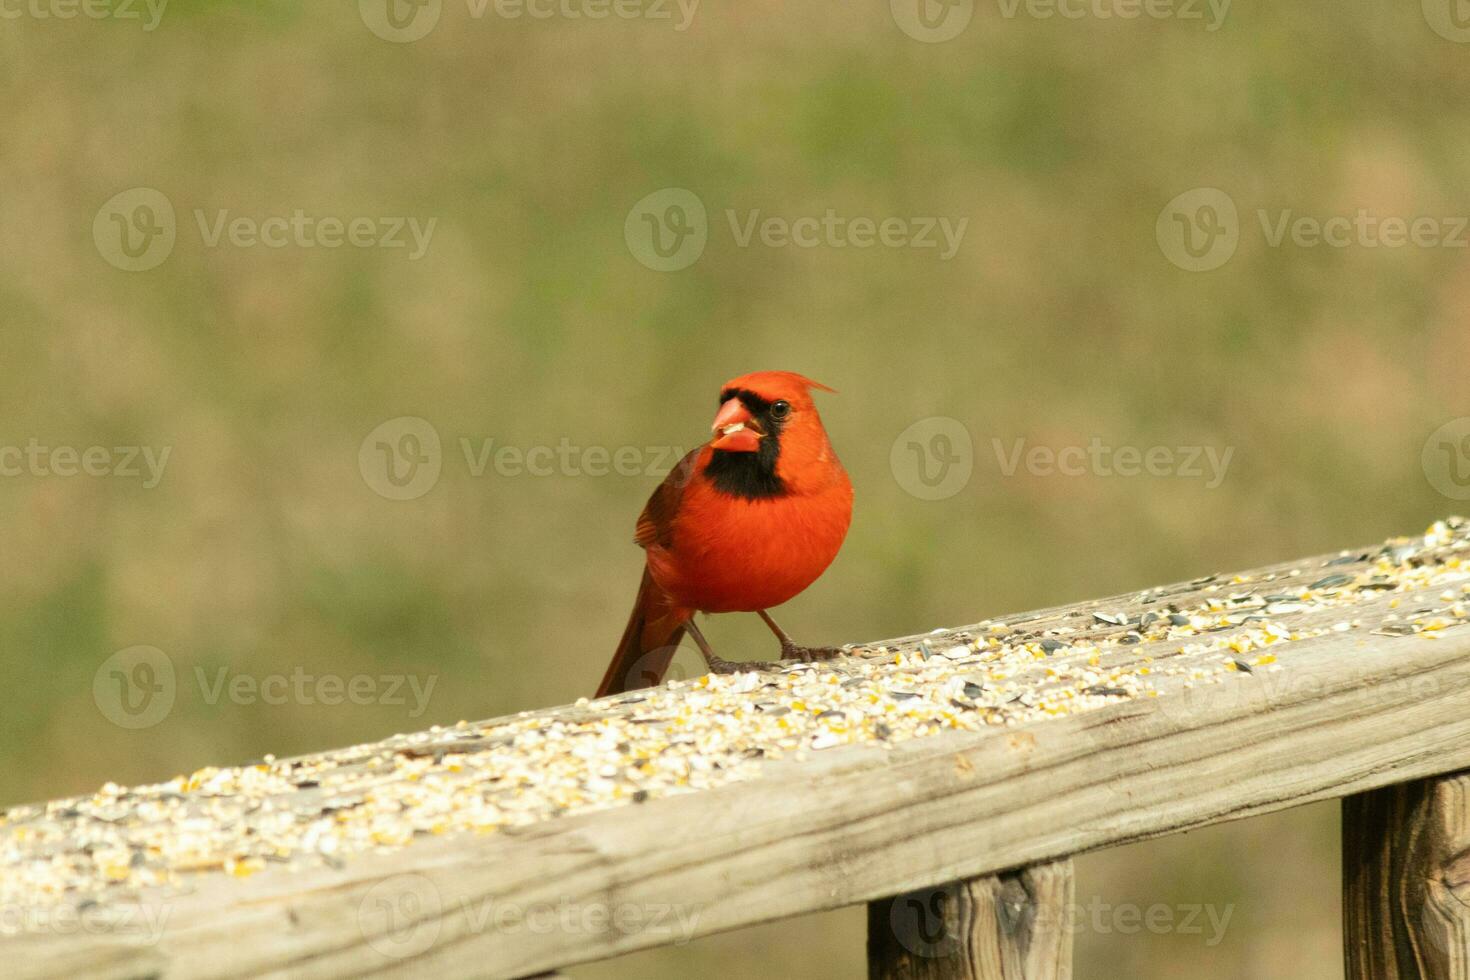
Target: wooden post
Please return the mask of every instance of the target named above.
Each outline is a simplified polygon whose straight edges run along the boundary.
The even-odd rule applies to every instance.
[[[870,980],[1066,980],[1071,977],[1072,937],[1068,916],[1075,896],[1072,863],[1070,859],[913,892],[868,904],[868,955]]]
[[[1470,772],[1396,785],[1343,799],[1344,936],[1347,980],[1470,980]]]

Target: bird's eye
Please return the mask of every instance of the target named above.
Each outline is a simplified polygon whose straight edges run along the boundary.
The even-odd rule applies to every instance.
[[[771,405],[770,414],[772,418],[778,421],[783,420],[789,416],[791,409],[789,402],[782,400],[778,400]]]

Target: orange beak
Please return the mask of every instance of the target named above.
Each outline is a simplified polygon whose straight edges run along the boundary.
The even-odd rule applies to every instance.
[[[763,433],[746,407],[738,397],[732,397],[722,405],[712,424],[714,438],[711,443],[712,449],[730,452],[753,452],[758,450]]]

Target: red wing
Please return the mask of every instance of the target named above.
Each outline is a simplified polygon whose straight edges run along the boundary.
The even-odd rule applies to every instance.
[[[695,475],[695,467],[702,447],[688,452],[652,494],[639,517],[635,533],[635,542],[645,549],[655,544],[666,548],[672,545],[673,521],[678,512],[684,489]]]

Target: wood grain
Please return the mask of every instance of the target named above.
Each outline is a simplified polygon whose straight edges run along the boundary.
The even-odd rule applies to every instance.
[[[1420,780],[1346,798],[1343,803],[1344,928],[1347,978],[1360,980],[1470,980],[1470,772],[1452,776]]]
[[[1066,916],[1074,900],[1074,876],[1070,858],[1001,874],[958,882],[873,902],[868,904],[868,955],[870,980],[1066,980],[1071,977],[1072,937]]]
[[[355,858],[339,868],[263,872],[245,880],[201,874],[183,894],[161,893],[105,909],[160,928],[34,929],[0,936],[8,977],[193,977],[524,976],[749,925],[1055,862],[1091,850],[1470,768],[1470,627],[1445,628],[1437,637],[1378,635],[1373,628],[1402,600],[1387,591],[1353,608],[1351,624],[1283,647],[1278,673],[1241,674],[1227,683],[1170,691],[1048,721],[837,749],[765,763],[760,778],[483,835],[423,839],[403,848]],[[1085,624],[1096,609],[1139,611],[1160,597],[1200,591],[1197,583],[1009,618],[1016,631],[1051,623]],[[1143,643],[1120,649],[1119,656],[1190,659],[1188,652]],[[1466,863],[1455,860],[1444,886],[1462,902]],[[1293,626],[1328,625],[1343,612],[1290,617]],[[1463,841],[1463,823],[1443,831],[1445,841]],[[969,895],[973,910],[990,900],[980,890]],[[1298,563],[1315,577],[1323,559]]]

